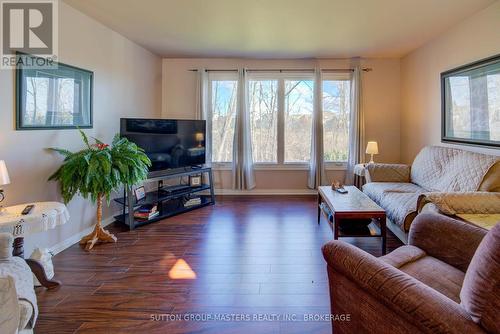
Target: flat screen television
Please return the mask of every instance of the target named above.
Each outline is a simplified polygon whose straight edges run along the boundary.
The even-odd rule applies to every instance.
[[[180,168],[201,165],[205,163],[205,153],[206,121],[200,120],[149,119],[123,118],[120,121],[120,135],[135,143],[144,150],[152,163],[149,171],[155,171]]]

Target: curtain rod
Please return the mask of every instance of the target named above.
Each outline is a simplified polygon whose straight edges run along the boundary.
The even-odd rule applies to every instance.
[[[246,71],[251,72],[305,72],[313,72],[316,70],[312,69],[249,69]],[[338,68],[336,69],[321,69],[322,72],[352,72],[355,70],[351,68],[342,69]],[[204,71],[209,72],[236,72],[239,70],[235,69],[207,69]],[[372,68],[362,68],[363,73],[364,72],[369,72],[373,70]],[[189,69],[189,71],[196,72],[199,70],[197,69]]]

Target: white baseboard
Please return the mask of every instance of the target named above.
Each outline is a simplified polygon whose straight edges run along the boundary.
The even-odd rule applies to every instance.
[[[94,227],[92,226],[76,234],[49,248],[49,251],[54,255],[55,255],[70,247],[75,244],[79,242],[81,238],[90,233],[91,233]],[[102,226],[104,227],[114,222],[115,220],[113,214],[112,216],[107,218],[102,221]]]
[[[222,189],[215,189],[215,194],[218,195],[250,195],[316,195],[318,191],[310,189],[262,189],[244,190]]]

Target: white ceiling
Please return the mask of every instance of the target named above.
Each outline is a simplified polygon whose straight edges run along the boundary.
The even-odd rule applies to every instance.
[[[269,58],[342,57],[400,57],[418,47],[458,22],[493,3],[496,0],[63,0],[68,4],[92,17],[160,56],[169,57],[246,57]]]

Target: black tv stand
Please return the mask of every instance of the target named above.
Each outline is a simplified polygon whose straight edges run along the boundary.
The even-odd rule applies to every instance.
[[[157,183],[157,188],[147,192],[145,198],[137,201],[131,187],[126,186],[122,197],[113,200],[122,205],[122,214],[113,217],[118,221],[126,225],[132,230],[136,227],[161,220],[178,214],[206,206],[215,204],[215,196],[213,184],[213,177],[212,168],[200,166],[198,167],[173,170],[157,171],[150,173],[144,183]],[[133,211],[146,204],[158,204],[159,215],[147,221],[141,221],[134,219]],[[186,185],[183,179],[192,175],[201,175],[203,181],[201,186],[191,187],[188,181]],[[194,205],[186,206],[186,201],[193,197],[200,198],[200,203]],[[177,179],[178,183],[166,185],[164,181],[173,181]]]

